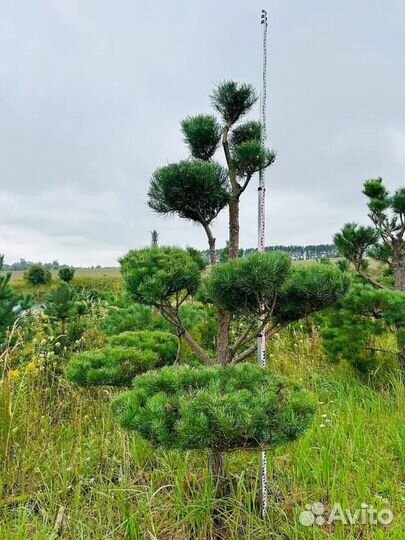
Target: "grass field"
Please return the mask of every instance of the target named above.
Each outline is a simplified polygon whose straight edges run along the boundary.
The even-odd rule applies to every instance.
[[[212,527],[211,509],[214,503],[205,454],[155,450],[146,442],[121,430],[112,417],[109,404],[116,392],[109,389],[81,390],[62,378],[50,379],[43,371],[32,371],[27,367],[18,379],[2,378],[0,386],[0,540],[49,540],[59,538],[67,540],[183,540],[208,538]],[[258,479],[256,454],[239,452],[228,455],[227,466],[233,485],[232,497],[223,502],[229,538],[260,540],[349,539],[404,540],[405,534],[405,388],[394,375],[373,389],[343,365],[333,367],[324,360],[318,338],[297,330],[276,336],[269,347],[269,361],[275,371],[291,376],[314,395],[318,403],[316,421],[302,439],[269,455],[270,506],[268,519],[263,521],[257,513],[255,501]],[[299,514],[308,504],[321,502],[329,512],[335,502],[354,511],[364,502],[378,509],[390,508],[395,516],[389,526],[364,524],[348,525],[337,524],[306,527],[299,522]]]
[[[120,271],[119,267],[107,267],[103,268],[77,268],[75,271],[75,277],[86,277],[90,278],[95,277],[120,277]],[[11,281],[19,281],[23,279],[24,275],[24,271],[12,271],[11,274]],[[53,279],[57,277],[58,272],[56,269],[51,271]]]

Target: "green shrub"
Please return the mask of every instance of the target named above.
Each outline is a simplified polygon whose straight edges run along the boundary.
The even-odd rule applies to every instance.
[[[111,346],[116,347],[129,347],[143,351],[152,351],[157,354],[161,361],[162,365],[173,363],[176,359],[178,344],[176,336],[168,332],[156,331],[146,331],[130,332],[125,332],[119,335],[111,337],[109,341]]]
[[[50,271],[46,268],[38,264],[33,265],[24,273],[24,277],[29,284],[34,286],[45,285],[51,282],[52,276]]]
[[[155,444],[168,448],[189,449],[214,449],[219,452],[237,449],[256,449],[260,447],[274,447],[294,440],[302,434],[311,422],[314,412],[314,403],[307,393],[283,378],[278,377],[256,365],[242,364],[236,366],[195,368],[187,366],[163,368],[159,371],[150,372],[136,378],[133,383],[133,390],[114,401],[113,409],[123,427],[137,431],[141,436]]]
[[[69,283],[73,278],[75,273],[75,269],[70,267],[63,267],[58,271],[58,275],[61,280],[67,283]]]
[[[204,270],[208,265],[207,261],[203,256],[200,251],[190,246],[189,245],[186,249],[186,250],[196,263],[200,269],[200,270]]]
[[[129,386],[133,378],[140,374],[160,366],[161,360],[158,355],[152,351],[141,351],[125,347],[106,347],[106,348],[79,353],[72,356],[67,368],[67,377],[72,381],[82,386],[108,385],[119,386]]]

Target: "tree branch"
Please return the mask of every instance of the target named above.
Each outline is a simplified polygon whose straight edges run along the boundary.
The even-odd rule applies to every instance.
[[[240,188],[239,195],[240,195],[244,192],[248,185],[252,177],[252,174],[248,174],[246,177],[245,181]]]
[[[263,331],[270,319],[273,313],[276,304],[277,298],[277,294],[275,294],[272,303],[264,317],[259,327],[254,332],[250,333],[252,329],[257,323],[257,321],[252,322],[247,329],[241,337],[231,348],[231,358],[239,348],[245,344],[258,337]]]
[[[364,279],[367,282],[375,287],[379,289],[385,289],[388,288],[374,280],[365,274],[359,269],[357,271],[358,275]]]
[[[229,126],[225,126],[222,137],[222,144],[227,164],[229,169],[230,169],[232,163],[232,159],[229,147],[229,141],[228,139],[230,127]]]
[[[178,332],[178,338],[184,338],[190,347],[205,364],[210,365],[214,365],[214,360],[210,358],[208,354],[202,348],[193,338],[186,329],[184,325],[179,316],[178,312],[171,306],[160,306],[160,310],[162,314],[169,322],[175,326]]]
[[[234,364],[239,363],[243,361],[250,356],[256,352],[257,348],[257,343],[255,343],[247,349],[238,355],[234,357],[231,363]],[[266,338],[271,338],[275,334],[281,330],[285,325],[278,324],[274,327],[270,327],[265,331]],[[257,338],[259,333],[256,333]]]

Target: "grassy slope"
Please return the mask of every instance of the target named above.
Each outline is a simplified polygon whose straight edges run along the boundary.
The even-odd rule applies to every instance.
[[[133,540],[206,538],[211,526],[210,508],[212,504],[210,483],[207,478],[206,457],[201,454],[157,451],[141,440],[122,431],[111,417],[109,403],[112,396],[110,390],[81,390],[62,380],[56,381],[49,390],[41,375],[24,374],[13,386],[3,380],[0,389],[0,540],[49,540],[57,537],[54,529],[58,514],[65,516],[65,524],[60,534],[64,540],[95,539],[128,539]],[[319,403],[317,418],[309,432],[296,444],[281,449],[269,457],[269,477],[272,496],[268,522],[264,523],[252,510],[257,481],[257,455],[236,453],[228,457],[228,468],[233,473],[234,495],[228,520],[232,539],[238,539],[372,539],[403,540],[405,532],[405,394],[402,384],[394,381],[391,388],[374,392],[342,367],[329,367],[321,357],[318,340],[299,333],[276,337],[271,346],[269,360],[277,371],[291,375],[315,394]],[[306,504],[321,501],[329,508],[335,501],[354,510],[364,501],[381,508],[387,504],[381,499],[387,499],[395,515],[394,523],[388,528],[370,526],[306,528],[298,523],[298,514]]]

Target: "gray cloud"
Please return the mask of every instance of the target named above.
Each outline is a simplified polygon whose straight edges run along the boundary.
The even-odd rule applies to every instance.
[[[338,3],[327,0],[284,0],[218,3],[211,0],[159,2],[81,0],[4,0],[0,8],[0,159],[0,250],[9,262],[20,257],[35,259],[57,259],[72,264],[112,264],[129,248],[148,244],[150,230],[157,228],[164,243],[205,247],[205,237],[199,228],[172,218],[164,220],[153,215],[146,206],[147,181],[156,166],[187,156],[178,127],[185,115],[210,111],[208,95],[215,81],[230,78],[260,84],[260,31],[258,20],[262,6],[270,11],[270,99],[269,106],[270,144],[278,150],[277,162],[268,174],[268,243],[310,243],[330,241],[331,236],[346,220],[366,221],[366,208],[360,188],[365,177],[382,175],[392,188],[404,183],[405,115],[405,8],[401,0],[343,0]],[[242,202],[242,246],[254,246],[256,239],[256,190],[253,184]],[[225,243],[227,215],[221,215],[214,226],[219,245]]]

